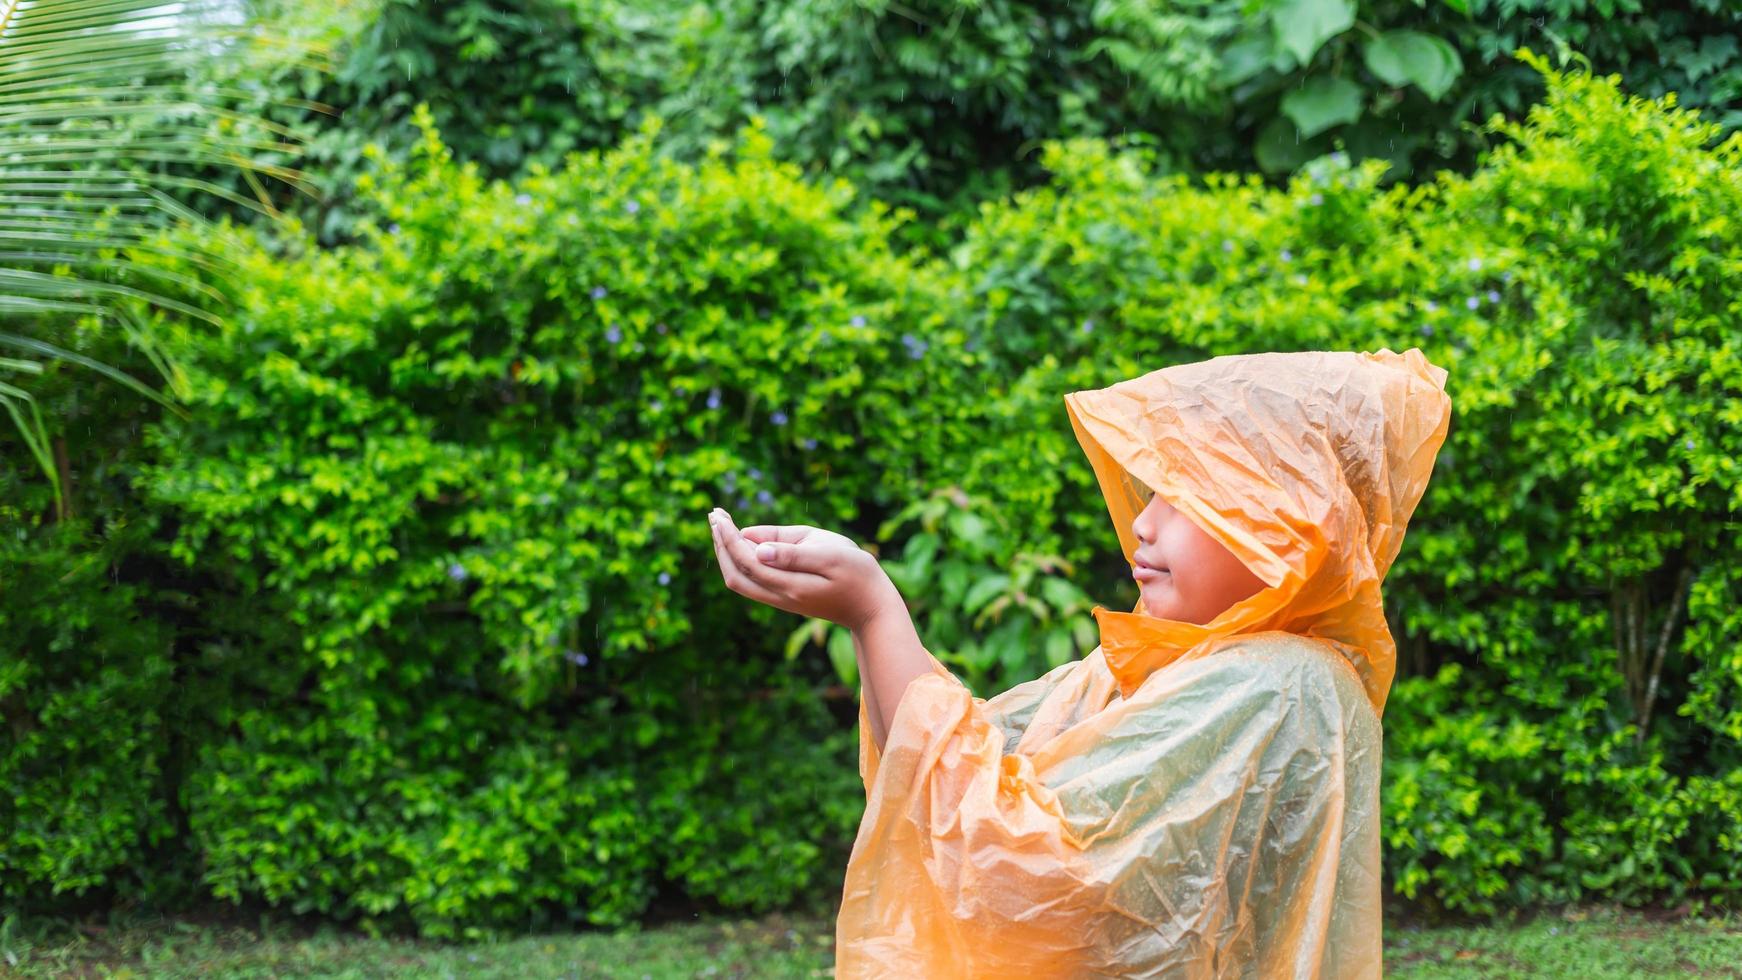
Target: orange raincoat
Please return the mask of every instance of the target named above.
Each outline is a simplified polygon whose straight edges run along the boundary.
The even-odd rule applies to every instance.
[[[880,753],[861,703],[860,764],[868,801],[848,866],[837,930],[837,976],[899,978],[1106,976],[1372,977],[1381,974],[1380,722],[1396,658],[1379,591],[1449,428],[1445,373],[1414,348],[1402,354],[1322,352],[1228,356],[1164,369],[1102,389],[1065,395],[1069,418],[1097,476],[1128,563],[1136,547],[1132,524],[1154,491],[1246,563],[1268,586],[1202,626],[1095,607],[1102,644],[1087,656],[988,700],[978,699],[940,663],[906,688]]]

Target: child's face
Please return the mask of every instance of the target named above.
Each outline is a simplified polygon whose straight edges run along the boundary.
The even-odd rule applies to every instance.
[[[1156,495],[1134,521],[1133,529],[1139,542],[1135,556],[1137,561],[1162,570],[1157,574],[1135,569],[1145,611],[1153,617],[1201,625],[1209,623],[1224,610],[1262,590],[1266,584],[1220,543],[1216,542],[1190,520]]]

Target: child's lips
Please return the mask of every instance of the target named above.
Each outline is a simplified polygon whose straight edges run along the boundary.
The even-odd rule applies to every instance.
[[[1139,582],[1147,582],[1161,579],[1170,574],[1169,570],[1156,568],[1139,562],[1133,569],[1133,577]]]

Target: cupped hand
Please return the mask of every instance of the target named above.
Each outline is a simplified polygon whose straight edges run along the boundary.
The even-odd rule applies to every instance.
[[[709,516],[715,550],[725,582],[732,591],[768,605],[803,616],[820,618],[857,630],[874,618],[896,591],[874,556],[843,535],[807,525],[758,525],[739,530],[726,512],[717,508]]]

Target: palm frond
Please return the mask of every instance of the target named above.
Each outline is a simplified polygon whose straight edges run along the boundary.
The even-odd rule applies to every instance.
[[[260,177],[313,196],[305,175],[288,164],[301,152],[301,141],[292,129],[239,108],[259,100],[259,94],[203,81],[193,65],[223,58],[290,60],[324,69],[324,49],[317,43],[259,36],[223,19],[233,8],[213,0],[0,0],[0,345],[21,356],[0,358],[0,401],[53,487],[57,516],[66,516],[66,501],[39,399],[26,386],[51,361],[76,365],[168,406],[185,393],[183,375],[152,335],[146,310],[157,309],[208,322],[222,322],[225,296],[193,275],[167,271],[151,258],[172,257],[172,265],[221,272],[234,248],[221,228],[212,227],[199,254],[164,242],[159,233],[171,224],[200,218],[174,195],[205,196],[273,218],[278,212]],[[159,387],[55,341],[91,320],[116,327],[160,375]],[[239,170],[251,197],[198,176],[214,169]],[[305,100],[281,99],[276,103],[325,110]]]

